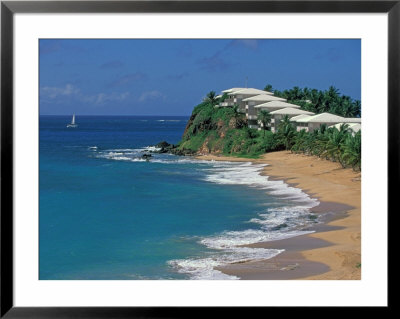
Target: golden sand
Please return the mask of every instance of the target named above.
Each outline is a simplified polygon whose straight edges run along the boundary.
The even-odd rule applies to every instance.
[[[334,202],[354,207],[348,211],[348,217],[332,221],[328,225],[336,226],[336,229],[314,233],[306,236],[326,241],[331,244],[323,247],[308,249],[305,245],[305,250],[299,251],[302,256],[309,261],[325,264],[330,267],[328,271],[317,275],[307,275],[300,279],[321,279],[326,280],[347,279],[361,279],[361,174],[349,169],[342,169],[340,164],[321,159],[316,157],[294,154],[288,151],[282,151],[265,154],[259,159],[250,159],[209,155],[202,155],[197,157],[198,159],[209,160],[241,161],[270,164],[264,168],[264,173],[272,178],[281,179],[300,188],[311,196],[323,202]]]

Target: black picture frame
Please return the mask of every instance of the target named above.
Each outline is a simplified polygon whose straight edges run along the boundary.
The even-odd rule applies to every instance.
[[[13,21],[15,13],[117,13],[122,12],[201,13],[244,12],[249,13],[262,12],[279,13],[388,13],[388,108],[389,113],[388,122],[388,203],[389,211],[398,212],[396,200],[398,196],[396,189],[399,179],[399,160],[400,126],[398,126],[400,103],[400,1],[368,1],[364,0],[354,1],[294,1],[270,0],[268,1],[1,1],[1,282],[1,300],[0,316],[7,318],[146,318],[164,318],[191,317],[195,315],[210,315],[221,316],[226,315],[226,308],[157,307],[153,308],[135,307],[14,307],[13,300],[13,137]],[[246,306],[234,310],[235,314],[249,316],[249,310]],[[306,314],[307,309],[290,307],[297,315]],[[390,306],[390,297],[387,304]]]

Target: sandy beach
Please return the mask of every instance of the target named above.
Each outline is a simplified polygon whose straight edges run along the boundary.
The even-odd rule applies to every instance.
[[[300,188],[312,197],[320,200],[321,204],[311,210],[319,214],[328,221],[324,224],[317,226],[315,233],[277,241],[253,244],[252,247],[273,248],[286,249],[283,253],[273,258],[262,261],[255,261],[229,265],[218,269],[226,274],[235,275],[244,280],[263,279],[305,279],[328,280],[361,280],[361,173],[355,172],[351,169],[342,169],[339,164],[315,157],[292,153],[288,151],[282,151],[265,154],[258,159],[252,159],[229,157],[214,155],[199,155],[197,159],[208,160],[241,161],[269,164],[264,169],[263,173],[273,179],[285,180],[290,185]]]

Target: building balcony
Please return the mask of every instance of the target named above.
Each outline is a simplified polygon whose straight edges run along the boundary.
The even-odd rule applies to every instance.
[[[247,114],[247,118],[250,120],[257,120],[257,115],[251,115]]]
[[[223,107],[227,107],[235,105],[234,104],[234,102],[233,101],[229,102],[225,102],[227,101],[220,103],[219,106]]]
[[[247,126],[252,129],[259,129],[259,126],[258,125],[250,124]]]

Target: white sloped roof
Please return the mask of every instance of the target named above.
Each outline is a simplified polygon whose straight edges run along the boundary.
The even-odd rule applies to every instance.
[[[304,119],[310,117],[310,115],[302,114],[300,115],[298,115],[291,118],[290,121],[296,121],[300,119]]]
[[[361,124],[357,123],[355,124],[350,127],[352,131],[353,130],[356,134],[360,129],[361,131]]]
[[[343,122],[344,118],[330,113],[323,113],[312,116],[307,117],[309,118],[298,119],[297,122],[310,123],[339,123]]]
[[[271,112],[271,114],[275,114],[292,115],[298,115],[302,114],[309,115],[314,115],[315,113],[303,110],[302,110],[298,108],[286,107],[288,108],[279,109]]]
[[[231,92],[245,89],[247,88],[229,88],[231,89],[223,90],[222,93],[231,93]]]
[[[218,95],[214,98],[221,98],[222,96],[223,95]]]
[[[286,99],[281,98],[266,94],[262,94],[254,96],[244,99],[242,100],[245,101],[266,101],[264,102],[271,101],[286,101]]]
[[[283,108],[300,108],[300,106],[293,104],[288,103],[281,100],[273,100],[275,101],[270,101],[262,104],[256,105],[255,108],[267,108],[265,109],[272,108],[278,108],[276,107]]]
[[[252,95],[273,95],[273,93],[271,92],[266,91],[252,88],[248,88],[244,89],[236,90],[229,93],[234,94]]]
[[[348,123],[361,123],[361,118],[344,118],[343,122]]]

